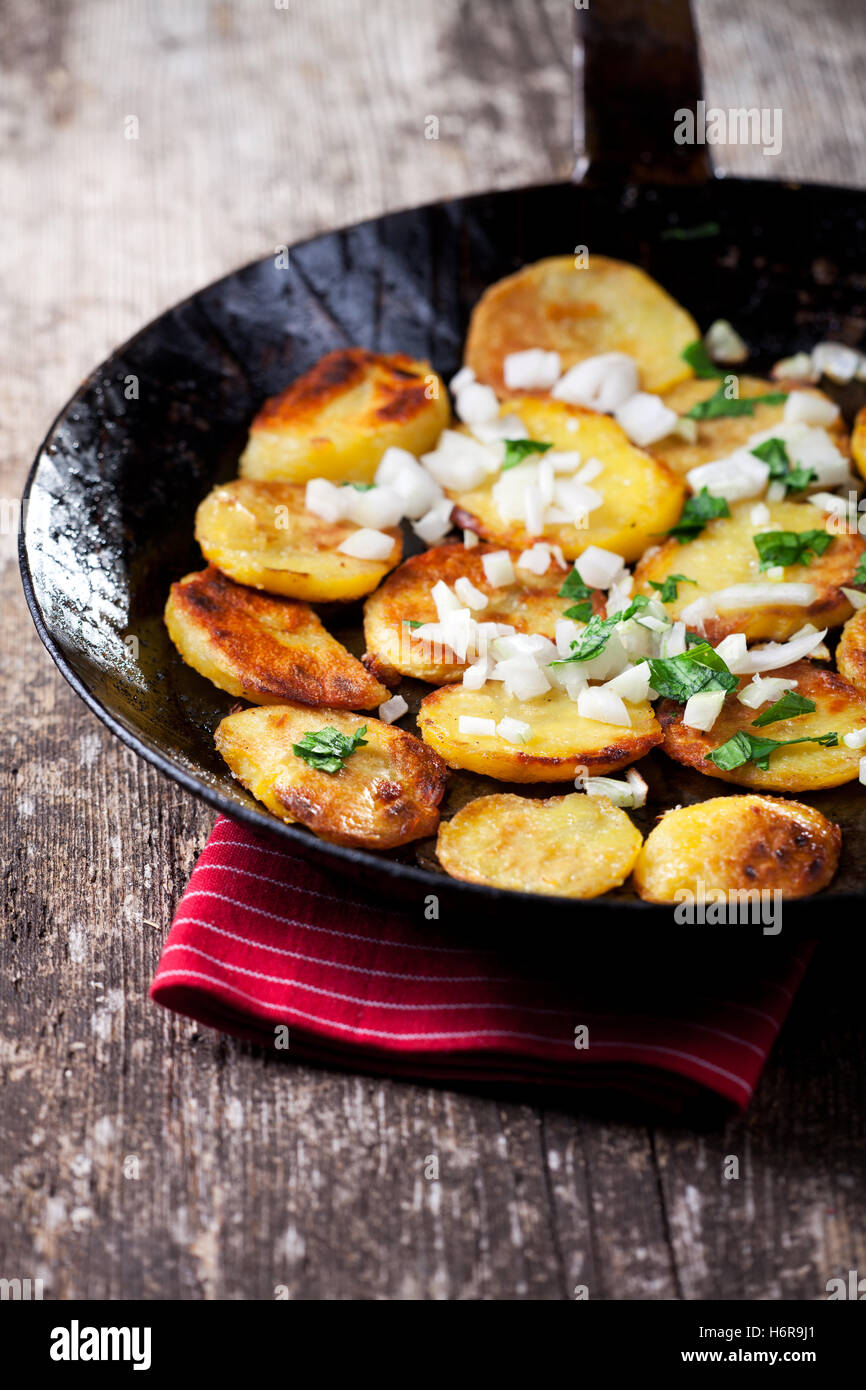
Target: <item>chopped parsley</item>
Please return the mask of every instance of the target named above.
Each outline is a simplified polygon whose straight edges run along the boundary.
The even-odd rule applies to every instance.
[[[866,585],[866,552],[863,552],[860,557],[857,568],[851,582],[851,586],[860,585]]]
[[[793,689],[783,693],[779,700],[752,721],[752,727],[762,727],[784,719],[815,711],[816,707],[815,702],[798,694]]]
[[[821,556],[835,538],[824,529],[811,529],[802,532],[790,531],[766,532],[754,535],[753,540],[761,560],[760,571],[779,566],[786,567],[799,564],[809,566],[813,555]]]
[[[592,614],[592,590],[581,578],[577,570],[573,568],[566,578],[558,593],[558,597],[573,598],[580,600],[564,612],[564,617],[581,621],[588,622]]]
[[[678,583],[698,584],[693,579],[681,574],[671,574],[666,577],[663,582],[649,581],[651,587],[658,590],[661,603],[669,603],[675,601],[678,595]]]
[[[684,703],[696,693],[718,691],[730,692],[738,687],[738,677],[731,672],[724,661],[708,643],[701,640],[685,652],[671,658],[657,658],[649,660],[651,686],[660,696]]]
[[[552,444],[548,442],[542,442],[530,439],[506,439],[504,461],[502,467],[503,472],[523,462],[530,453],[544,453],[551,448]]]
[[[365,492],[371,490],[376,486],[374,483],[356,482],[344,482],[340,485],[344,487],[351,487],[360,492]]]
[[[585,629],[571,644],[572,655],[550,664],[555,666],[590,660],[603,652],[616,626],[621,622],[625,622],[648,605],[649,599],[642,595],[636,595],[626,608],[604,619],[594,614],[589,620]]]
[[[726,374],[712,362],[703,340],[698,339],[685,347],[679,355],[691,366],[696,376],[701,379],[709,379],[722,377]]]
[[[730,771],[748,762],[753,762],[760,770],[769,771],[769,756],[779,747],[805,743],[814,743],[824,746],[838,746],[838,734],[834,731],[819,736],[798,738],[778,741],[770,738],[756,736],[744,731],[740,731],[723,744],[707,754],[707,758],[721,770]]]
[[[329,773],[335,773],[341,770],[347,758],[359,747],[367,744],[366,734],[368,726],[362,725],[348,737],[336,729],[329,726],[317,731],[307,731],[299,743],[293,745],[293,752],[305,761],[312,768]]]
[[[413,629],[425,625],[422,620],[414,620],[406,618],[402,621]]]
[[[686,412],[684,418],[700,420],[724,417],[749,416],[754,414],[754,408],[758,403],[775,404],[785,403],[787,392],[771,392],[747,398],[729,397],[726,393],[726,387],[723,382],[714,393],[706,399],[697,403]]]
[[[730,517],[730,510],[726,499],[711,495],[707,487],[703,487],[697,495],[689,498],[685,503],[679,521],[666,533],[678,538],[680,544],[684,544],[698,536],[710,520],[720,517]]]
[[[793,466],[783,441],[775,437],[767,440],[750,451],[752,455],[767,463],[769,467],[769,479],[783,481],[788,492],[802,491],[812,482],[817,480],[817,475],[813,469]]]
[[[671,240],[685,242],[717,237],[720,233],[720,224],[715,221],[708,221],[692,227],[684,227],[674,226],[663,229],[661,233],[661,241],[667,241]]]

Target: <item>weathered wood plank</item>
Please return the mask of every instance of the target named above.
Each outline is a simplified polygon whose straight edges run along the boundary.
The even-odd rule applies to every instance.
[[[331,1298],[569,1298],[584,1283],[593,1298],[820,1296],[827,1276],[866,1264],[862,1222],[863,1034],[856,1012],[851,962],[820,961],[748,1116],[725,1133],[646,1128],[512,1101],[275,1062],[152,1008],[145,994],[177,896],[209,829],[211,814],[117,745],[67,690],[39,646],[19,594],[11,535],[0,535],[4,624],[0,769],[5,912],[0,1002],[0,1192],[0,1274],[45,1278],[47,1296],[271,1298],[279,1284],[296,1296]],[[27,460],[58,404],[97,359],[159,309],[241,262],[315,230],[434,198],[566,175],[570,166],[570,7],[555,0],[425,4],[418,0],[293,0],[286,11],[258,2],[118,5],[115,0],[6,0],[2,14],[5,233],[0,248],[11,330],[0,349],[0,498],[16,496]],[[786,143],[775,163],[746,147],[730,153],[731,171],[855,181],[863,142],[862,61],[866,29],[840,0],[816,10],[804,0],[759,15],[752,6],[701,0],[698,11],[711,102],[784,106]],[[719,1163],[726,1152],[741,1155],[741,1179],[724,1185]],[[428,1155],[439,1158],[438,1182],[423,1176]],[[138,140],[124,138],[126,117],[138,118]],[[424,135],[429,116],[439,119],[438,140]],[[796,55],[803,82],[778,54]]]

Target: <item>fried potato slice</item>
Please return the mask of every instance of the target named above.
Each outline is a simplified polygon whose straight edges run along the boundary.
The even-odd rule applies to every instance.
[[[266,400],[252,423],[249,440],[240,461],[240,475],[246,478],[303,482],[315,477],[370,482],[385,449],[399,445],[417,455],[431,449],[450,419],[449,396],[442,381],[428,363],[400,354],[380,355],[356,347],[331,352],[277,396]]]
[[[340,552],[338,546],[360,528],[350,521],[330,523],[305,509],[305,485],[240,479],[217,487],[201,502],[196,515],[195,536],[207,561],[239,583],[271,593],[314,602],[347,601],[369,594],[402,556],[402,535],[398,528],[386,532],[394,541],[391,555],[384,561],[363,560]]]
[[[366,644],[365,665],[387,683],[394,684],[400,675],[415,677],[435,685],[458,680],[467,666],[450,649],[413,638],[411,622],[436,623],[437,611],[431,590],[439,580],[451,586],[462,576],[489,599],[488,606],[473,614],[478,621],[511,624],[518,632],[540,634],[554,639],[556,622],[576,600],[557,596],[567,575],[553,563],[542,577],[522,568],[516,570],[518,583],[505,587],[494,587],[486,580],[482,556],[495,552],[495,547],[481,544],[468,550],[460,543],[447,543],[407,559],[365,603],[364,622]],[[596,590],[593,601],[598,612],[604,611],[604,596]]]
[[[814,711],[755,728],[753,722],[767,705],[755,710],[737,701],[736,692],[730,693],[711,731],[702,732],[682,724],[683,706],[668,699],[661,702],[656,712],[664,732],[664,751],[674,760],[714,778],[770,792],[802,792],[834,787],[858,778],[861,750],[848,748],[843,741],[844,735],[866,726],[866,697],[839,675],[803,659],[770,674],[796,680],[796,693],[816,703]],[[814,743],[800,743],[772,751],[766,772],[750,762],[730,771],[722,771],[705,756],[742,731],[779,741],[812,737],[836,731],[839,746],[824,746]],[[743,677],[739,689],[752,678]]]
[[[630,443],[620,426],[609,417],[561,402],[537,397],[514,397],[503,402],[501,415],[517,414],[523,421],[531,438],[552,444],[556,451],[578,451],[584,463],[594,458],[603,464],[603,471],[588,484],[604,498],[602,505],[588,513],[588,527],[579,529],[571,525],[547,525],[542,538],[561,547],[566,558],[574,559],[592,544],[622,555],[628,562],[638,559],[657,534],[671,527],[679,517],[686,493],[684,484],[670,469]],[[519,521],[503,521],[493,495],[495,475],[470,491],[447,493],[455,504],[454,522],[475,530],[486,539],[513,550],[521,551],[536,540]],[[538,463],[530,461],[517,467],[534,470]]]
[[[559,351],[564,370],[587,358],[616,350],[635,358],[640,368],[642,389],[658,393],[691,376],[691,370],[679,354],[700,335],[696,321],[665,291],[639,267],[600,255],[590,255],[589,266],[578,270],[571,256],[553,257],[534,263],[488,287],[472,312],[464,358],[478,378],[504,395],[503,364],[506,355],[532,347]]]
[[[850,451],[858,470],[862,476],[866,479],[866,407],[862,407],[855,418],[850,444]]]
[[[669,810],[649,834],[637,858],[632,881],[643,899],[661,903],[677,901],[677,893],[692,894],[696,900],[706,899],[708,890],[728,894],[779,890],[786,899],[806,897],[827,886],[836,872],[841,848],[841,829],[811,806],[794,801],[754,795],[731,795]]]
[[[648,447],[648,452],[682,476],[697,466],[726,457],[738,449],[744,447],[752,436],[782,423],[785,404],[757,403],[752,415],[728,416],[696,421],[697,439],[692,443],[674,433]],[[677,385],[664,394],[664,403],[682,417],[695,405],[715,394],[720,380],[692,378]],[[746,375],[738,375],[740,400],[786,390],[778,383]],[[838,422],[827,430],[836,446],[846,457],[850,452],[845,424],[840,415]],[[823,392],[813,389],[813,393],[825,400],[829,399]],[[805,392],[811,388],[797,386]]]
[[[607,774],[636,761],[662,740],[662,732],[649,702],[626,703],[632,722],[631,727],[617,726],[579,716],[576,705],[563,690],[553,689],[533,700],[521,701],[507,694],[501,682],[489,682],[477,692],[460,685],[445,685],[424,697],[418,713],[418,727],[424,741],[437,750],[450,766],[468,769],[509,783],[572,781],[580,769],[591,775]],[[459,732],[460,716],[493,719],[497,725],[505,716],[530,724],[531,734],[526,744],[511,744],[498,735],[484,736]]]
[[[857,610],[844,626],[836,650],[836,662],[840,674],[859,690],[866,691],[866,609]]]
[[[743,632],[751,640],[768,639],[785,640],[809,621],[821,628],[845,622],[853,607],[840,589],[850,585],[865,544],[859,534],[836,534],[830,521],[816,508],[808,504],[786,501],[767,503],[771,522],[759,527],[750,521],[754,499],[730,504],[730,516],[711,521],[697,538],[682,545],[674,536],[646,554],[635,570],[635,590],[649,595],[654,593],[649,581],[662,582],[669,574],[682,574],[697,583],[678,585],[677,599],[665,606],[674,620],[699,597],[710,597],[734,585],[773,582],[760,572],[760,559],[753,535],[769,528],[796,532],[825,529],[833,533],[834,539],[822,556],[813,556],[810,564],[786,566],[783,582],[813,584],[817,594],[810,605],[763,604],[759,607],[716,607],[717,616],[705,619],[702,629],[713,644],[732,632]]]
[[[164,614],[169,634],[184,661],[222,690],[257,704],[276,704],[292,701],[309,705],[324,705],[353,710],[374,708],[389,698],[389,691],[328,632],[308,604],[265,594],[240,585],[210,566],[173,584]]]
[[[389,849],[434,833],[439,822],[439,806],[447,779],[445,765],[437,755],[413,735],[397,727],[333,709],[287,704],[245,710],[225,717],[216,730],[215,744],[236,778],[280,820],[304,824],[319,837],[336,844],[374,849]],[[348,737],[354,733],[365,724],[367,744],[353,751],[339,771],[330,774],[312,767],[292,749],[306,733],[332,727]]]
[[[542,800],[510,794],[495,794],[476,799],[461,808],[450,821],[440,824],[436,855],[449,876],[505,889],[576,898],[593,898],[622,884],[630,872],[640,851],[642,837],[627,815],[606,798],[574,793]]]

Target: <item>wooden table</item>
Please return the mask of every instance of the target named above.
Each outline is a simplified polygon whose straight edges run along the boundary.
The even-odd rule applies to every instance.
[[[8,514],[2,540],[4,718],[0,726],[5,914],[3,951],[0,1277],[43,1278],[46,1298],[272,1298],[278,1284],[305,1298],[569,1298],[579,1282],[596,1298],[822,1298],[827,1278],[865,1267],[863,1180],[866,1050],[861,1007],[862,952],[829,946],[817,959],[745,1119],[701,1133],[300,1066],[289,1067],[154,1008],[145,995],[177,897],[212,824],[212,813],[114,742],[64,684],[38,643],[20,593]],[[317,230],[434,198],[567,176],[570,152],[570,7],[566,0],[439,0],[290,0],[285,10],[266,0],[70,0],[63,7],[9,0],[3,6],[4,233],[0,238],[8,319],[2,347],[2,499],[15,499],[39,437],[83,373],[149,316],[234,266]],[[857,183],[866,139],[866,20],[848,2],[699,0],[708,101],[784,108],[784,150],[774,161],[744,146],[724,156],[730,172]],[[439,1155],[440,1181],[423,1180],[424,1157]],[[740,1156],[740,1180],[722,1178],[727,1154]],[[425,139],[427,116],[439,116],[439,140]]]

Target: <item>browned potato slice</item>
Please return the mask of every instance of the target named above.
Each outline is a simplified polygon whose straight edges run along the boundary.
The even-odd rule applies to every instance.
[[[855,418],[853,430],[850,443],[851,455],[861,475],[866,479],[866,407],[862,407]]]
[[[386,532],[394,539],[391,555],[384,561],[360,559],[341,552],[337,547],[359,529],[352,521],[329,523],[304,508],[305,486],[297,484],[238,480],[216,487],[197,508],[195,536],[206,559],[237,582],[275,594],[316,602],[345,601],[368,595],[401,559],[403,538],[398,528]]]
[[[866,609],[860,609],[845,623],[836,651],[836,661],[840,674],[859,690],[866,691]]]
[[[779,890],[786,899],[808,896],[827,886],[836,872],[841,848],[841,830],[813,808],[795,801],[752,795],[731,795],[668,811],[648,836],[638,856],[634,871],[634,884],[641,897],[652,902],[675,902],[677,892],[704,899],[708,890],[725,893]]]
[[[673,433],[647,448],[649,452],[681,475],[700,465],[726,457],[745,445],[752,436],[780,424],[783,418],[784,404],[758,403],[750,416],[724,416],[713,419],[695,421],[697,437],[693,443]],[[713,395],[719,384],[719,379],[693,379],[677,384],[664,395],[665,404],[682,416],[695,405]],[[778,383],[746,375],[738,375],[739,397],[743,399],[787,390]],[[842,416],[828,431],[838,449],[847,456],[850,450]],[[828,399],[823,392],[815,390],[813,394]],[[798,390],[810,389],[798,386]]]
[[[665,606],[673,619],[679,619],[683,609],[700,597],[707,597],[733,585],[769,582],[759,569],[760,559],[753,537],[767,526],[757,527],[750,521],[754,499],[730,504],[730,516],[711,521],[697,538],[682,545],[673,537],[648,553],[635,569],[635,590],[651,595],[650,581],[662,582],[668,574],[681,573],[697,583],[678,585],[677,599]],[[717,608],[717,616],[706,619],[703,630],[713,644],[732,632],[744,632],[750,640],[785,640],[809,621],[821,628],[842,623],[853,609],[840,589],[851,584],[865,542],[859,534],[834,534],[834,539],[822,556],[813,556],[810,564],[787,566],[783,582],[813,584],[817,594],[811,605],[766,604],[756,608]],[[768,503],[770,526],[786,531],[833,530],[832,524],[812,505],[787,501]]]
[[[424,740],[439,752],[450,766],[463,768],[509,782],[552,782],[573,780],[581,768],[591,775],[604,775],[634,762],[662,740],[662,733],[649,702],[626,703],[632,722],[631,727],[615,726],[579,716],[576,703],[563,691],[553,689],[534,700],[520,701],[506,693],[501,682],[489,682],[477,692],[458,685],[444,685],[425,697],[418,713],[418,728]],[[531,734],[526,744],[513,744],[500,737],[461,733],[458,725],[461,716],[491,719],[497,724],[507,716],[531,725]]]
[[[485,544],[467,550],[461,543],[449,543],[433,548],[404,562],[365,603],[364,628],[367,646],[364,663],[383,680],[394,684],[400,675],[412,676],[436,685],[458,680],[467,666],[447,648],[434,649],[431,643],[414,639],[410,622],[436,623],[438,613],[430,591],[439,580],[451,586],[462,576],[489,599],[488,606],[474,613],[477,621],[510,624],[519,632],[554,637],[556,622],[576,600],[557,597],[567,575],[554,564],[542,577],[523,569],[517,570],[518,584],[494,589],[486,579],[482,559],[496,548]],[[604,596],[596,591],[595,610],[604,612]]]
[[[471,801],[438,829],[437,856],[442,866],[451,877],[505,889],[576,898],[593,898],[622,884],[630,872],[641,847],[641,835],[624,811],[614,807],[608,798],[575,793],[543,800],[498,793]]]
[[[211,566],[172,585],[164,617],[171,639],[185,661],[222,690],[258,704],[279,704],[287,701],[352,709],[373,709],[389,698],[389,691],[369,674],[365,667],[328,633],[309,605],[273,596],[236,584]]]
[[[400,446],[417,455],[431,449],[451,417],[447,391],[430,364],[401,354],[379,355],[356,347],[330,353],[280,394],[266,401],[251,425],[249,441],[239,464],[242,477],[303,482],[315,477],[371,482],[382,455],[389,446]]]
[[[686,492],[683,482],[669,469],[632,444],[614,419],[561,402],[540,397],[509,398],[502,406],[501,415],[518,414],[533,439],[553,444],[556,451],[579,451],[584,463],[594,458],[604,464],[603,471],[588,484],[604,498],[601,506],[588,513],[588,525],[581,530],[571,525],[547,525],[542,539],[560,546],[568,559],[577,558],[590,544],[608,549],[634,562],[658,534],[673,525],[680,515]],[[490,541],[519,552],[539,538],[529,534],[522,522],[504,521],[496,505],[493,489],[497,477],[492,477],[471,491],[447,493],[455,503],[455,523],[471,528]]]
[[[643,390],[657,393],[692,375],[681,355],[682,349],[699,337],[699,329],[690,314],[638,267],[593,253],[588,267],[577,269],[571,256],[546,258],[488,287],[472,313],[464,358],[480,379],[504,395],[503,364],[506,355],[525,349],[540,348],[559,351],[564,370],[589,357],[613,351],[626,353],[638,362]]]
[[[439,821],[439,806],[448,776],[443,761],[414,736],[395,726],[332,709],[287,704],[245,710],[225,717],[216,730],[215,743],[236,778],[275,815],[287,823],[300,822],[321,838],[337,844],[374,849],[389,849],[434,833]],[[348,737],[354,733],[365,724],[367,744],[354,750],[340,770],[332,774],[313,768],[292,749],[306,733],[332,727]]]
[[[752,710],[738,701],[735,692],[728,696],[714,727],[707,733],[686,726],[682,722],[683,706],[666,699],[658,707],[658,717],[664,731],[664,751],[673,759],[715,778],[761,790],[780,792],[814,791],[839,785],[858,778],[862,750],[846,747],[843,736],[866,726],[866,697],[839,675],[804,660],[768,674],[797,680],[796,693],[815,702],[815,711],[756,728],[752,724],[765,707]],[[810,742],[777,749],[770,755],[768,771],[761,770],[751,761],[731,771],[721,771],[705,756],[741,731],[779,741],[818,736],[832,731],[838,734],[839,746],[827,747]],[[752,678],[743,677],[740,689]]]

